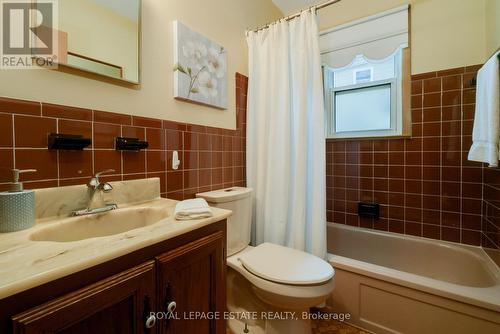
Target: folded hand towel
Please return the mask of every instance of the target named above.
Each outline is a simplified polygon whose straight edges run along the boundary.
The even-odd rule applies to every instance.
[[[211,209],[205,199],[199,198],[191,199],[182,201],[177,203],[174,213],[175,219],[180,220],[185,220],[200,219],[212,217],[213,214]]]
[[[500,156],[500,122],[499,99],[499,60],[498,56],[499,52],[496,52],[479,71],[477,77],[476,104],[476,108],[473,131],[473,143],[470,149],[468,157],[468,160],[488,163],[490,167],[497,167]]]

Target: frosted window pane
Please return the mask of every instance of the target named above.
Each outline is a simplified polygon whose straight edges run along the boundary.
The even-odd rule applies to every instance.
[[[336,132],[358,131],[385,130],[391,129],[391,88],[390,84],[377,86],[343,91],[339,91],[335,93],[335,128]]]

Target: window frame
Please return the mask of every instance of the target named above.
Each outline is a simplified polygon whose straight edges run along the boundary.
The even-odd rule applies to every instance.
[[[397,86],[398,82],[397,78],[392,78],[381,80],[368,82],[359,84],[330,88],[330,102],[331,111],[329,117],[329,129],[328,138],[342,138],[391,136],[398,135],[400,119],[398,116],[398,107],[397,102],[398,88]],[[350,91],[367,88],[382,86],[385,86],[390,84],[390,128],[388,129],[367,130],[351,131],[337,131],[336,126],[336,93]]]
[[[411,105],[410,87],[411,59],[410,61],[411,47],[402,45],[391,55],[394,56],[401,53],[396,60],[397,64],[395,77],[385,80],[395,80],[395,86],[397,93],[397,126],[396,131],[363,131],[336,133],[333,126],[332,120],[334,112],[331,107],[333,99],[333,95],[330,91],[334,85],[334,69],[325,64],[322,65],[323,71],[323,85],[325,110],[325,135],[327,139],[370,139],[393,138],[404,138],[412,136]],[[369,82],[350,86],[365,85],[370,86],[381,80]],[[347,86],[337,88],[343,88]]]
[[[325,121],[324,126],[326,139],[372,139],[395,138],[406,138],[411,137],[413,132],[411,103],[412,99],[411,92],[411,52],[412,48],[411,37],[411,6],[406,4],[399,7],[355,20],[320,31],[319,36],[319,43],[323,66],[323,87],[325,107]],[[373,130],[367,135],[362,136],[354,132],[349,136],[340,136],[332,134],[331,119],[331,109],[329,105],[332,99],[330,90],[334,85],[332,71],[346,66],[348,59],[355,59],[356,55],[363,55],[365,59],[373,61],[379,60],[391,47],[401,51],[400,64],[397,68],[398,72],[395,76],[397,82],[398,96],[397,107],[398,105],[399,128],[396,133],[384,134],[375,134]],[[382,53],[375,49],[380,41],[383,48]]]

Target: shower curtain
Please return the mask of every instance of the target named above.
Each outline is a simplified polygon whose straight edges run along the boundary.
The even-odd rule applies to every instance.
[[[321,257],[326,257],[326,195],[324,111],[321,64],[318,42],[318,30],[315,13],[309,10],[303,12],[300,16],[290,21],[283,20],[273,24],[267,29],[249,33],[247,39],[249,50],[249,82],[247,114],[247,185],[254,189],[253,243],[271,242],[306,251]]]

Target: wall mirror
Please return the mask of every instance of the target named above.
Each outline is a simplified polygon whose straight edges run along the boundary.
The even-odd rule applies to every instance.
[[[87,72],[133,84],[140,84],[140,46],[141,24],[141,0],[65,0],[59,2],[58,8],[59,14],[59,65]]]

